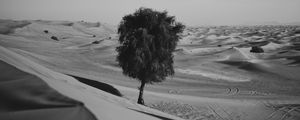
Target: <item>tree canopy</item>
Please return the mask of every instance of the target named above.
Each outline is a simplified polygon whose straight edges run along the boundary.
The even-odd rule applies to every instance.
[[[164,80],[169,75],[174,75],[173,62],[173,55],[172,53],[175,49],[180,36],[177,34],[182,32],[185,26],[179,22],[175,22],[175,16],[169,16],[167,11],[160,12],[153,10],[149,8],[139,8],[135,13],[124,16],[118,28],[119,40],[120,45],[115,49],[118,53],[117,58],[118,63],[122,68],[124,74],[130,77],[135,78],[143,82],[147,83],[160,82]]]

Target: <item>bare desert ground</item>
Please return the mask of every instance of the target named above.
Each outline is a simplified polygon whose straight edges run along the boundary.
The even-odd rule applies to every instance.
[[[1,71],[22,71],[38,77],[38,81],[42,81],[62,95],[83,103],[86,108],[98,119],[110,120],[121,119],[134,119],[138,120],[147,119],[177,119],[200,120],[300,120],[300,114],[300,50],[300,26],[213,26],[187,27],[181,35],[182,36],[174,53],[175,63],[175,75],[168,78],[164,82],[150,85],[146,85],[144,97],[146,106],[136,105],[138,93],[139,82],[123,75],[115,59],[116,55],[115,49],[118,44],[117,26],[101,23],[93,23],[82,21],[52,21],[40,20],[24,21],[0,20],[0,49]],[[9,74],[15,74],[8,72],[1,75],[3,79]]]

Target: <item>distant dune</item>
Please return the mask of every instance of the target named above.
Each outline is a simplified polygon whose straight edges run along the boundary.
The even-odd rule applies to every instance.
[[[286,22],[286,23],[274,21],[266,21],[264,22],[251,22],[243,23],[243,25],[300,25],[300,22]]]

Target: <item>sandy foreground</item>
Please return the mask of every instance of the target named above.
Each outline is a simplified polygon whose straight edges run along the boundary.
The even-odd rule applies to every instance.
[[[59,21],[21,21],[1,20],[0,29],[0,39],[1,61],[15,67],[19,70],[37,77],[59,93],[65,96],[80,102],[98,119],[111,120],[122,119],[131,120],[166,119],[217,120],[296,120],[300,119],[300,91],[299,42],[299,35],[296,31],[297,27],[293,26],[267,27],[258,27],[254,29],[250,27],[211,27],[187,28],[178,44],[178,48],[174,54],[175,62],[175,75],[169,78],[164,82],[146,86],[144,97],[147,107],[135,104],[137,99],[139,82],[123,75],[115,60],[116,53],[115,48],[118,44],[115,26],[98,23]],[[252,46],[261,45],[265,53],[254,53],[250,52]],[[268,35],[272,33],[278,33],[276,37]],[[1,67],[1,71],[9,68]],[[54,35],[58,39],[52,39]]]

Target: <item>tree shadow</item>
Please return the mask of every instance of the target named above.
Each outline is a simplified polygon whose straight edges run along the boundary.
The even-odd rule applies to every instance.
[[[164,117],[162,116],[157,115],[150,113],[148,113],[146,112],[133,109],[128,108],[131,110],[145,114],[155,117],[156,117],[163,120],[172,120],[174,119]]]
[[[123,95],[120,93],[121,92],[112,86],[108,84],[100,82],[93,80],[88,79],[76,76],[70,75],[68,75],[74,78],[83,83],[96,88],[101,90],[112,94],[118,96],[122,97]]]

